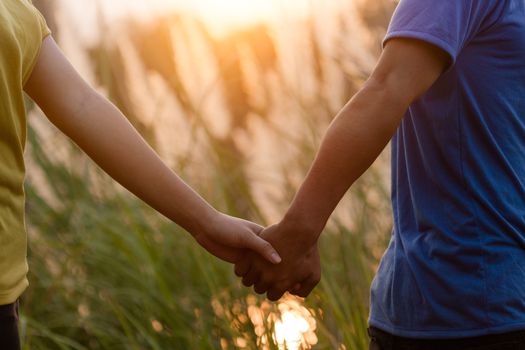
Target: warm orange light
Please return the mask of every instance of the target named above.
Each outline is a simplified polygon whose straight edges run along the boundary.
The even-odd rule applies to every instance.
[[[309,0],[193,0],[189,6],[194,13],[200,17],[209,25],[211,29],[217,33],[227,32],[233,29],[250,24],[258,22],[268,22],[291,16],[293,17],[304,14],[307,10],[309,5]],[[178,0],[171,0],[175,3]]]
[[[190,0],[113,0],[109,1],[103,0],[88,0],[88,4],[97,4],[103,9],[105,14],[111,17],[125,16],[131,14],[141,17],[153,15],[172,10],[181,13],[185,13],[201,18],[215,34],[223,34],[247,25],[259,22],[267,22],[279,21],[301,17],[311,12],[313,4],[321,4],[324,8],[330,3],[338,3],[339,0]],[[85,11],[85,1],[82,5],[66,0],[59,0],[65,5],[75,7],[80,11]]]
[[[252,323],[260,345],[260,349],[265,350],[270,350],[269,341],[270,338],[279,350],[304,350],[311,349],[318,341],[316,334],[317,322],[314,315],[302,304],[302,300],[296,297],[286,294],[278,303],[278,312],[272,311],[272,307],[271,303],[265,300],[261,305],[257,305],[257,299],[254,295],[247,296],[248,308],[248,315]],[[267,327],[273,325],[274,329],[272,334],[267,333]]]

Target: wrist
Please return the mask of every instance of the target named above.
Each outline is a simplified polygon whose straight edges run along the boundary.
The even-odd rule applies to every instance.
[[[315,218],[315,215],[306,215],[306,213],[298,212],[300,211],[289,210],[283,219],[280,224],[284,227],[287,227],[291,229],[290,231],[286,230],[285,232],[297,232],[297,234],[301,236],[301,240],[307,244],[310,245],[316,244],[324,228],[326,222],[319,220],[319,218]]]
[[[221,213],[214,208],[210,206],[205,206],[202,210],[193,213],[192,217],[189,221],[190,223],[186,229],[193,237],[204,235],[205,236],[209,236],[213,229],[217,225],[219,218],[220,220]]]

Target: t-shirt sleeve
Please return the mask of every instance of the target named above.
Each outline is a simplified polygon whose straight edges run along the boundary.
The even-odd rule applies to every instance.
[[[41,34],[41,38],[42,40],[46,37],[51,34],[51,30],[50,30],[42,13],[35,8],[35,10],[36,14],[40,29]]]
[[[31,3],[30,8],[37,23],[37,26],[35,27],[36,31],[32,37],[33,39],[29,41],[32,42],[34,49],[31,50],[28,64],[24,66],[23,82],[23,86],[27,82],[39,57],[40,51],[43,39],[52,33],[48,26],[44,17],[40,11],[35,7]]]
[[[383,47],[390,40],[394,38],[408,38],[422,40],[438,47],[448,53],[454,63],[461,51],[484,27],[494,11],[494,3],[501,1],[487,0],[401,0],[393,16],[383,43]]]

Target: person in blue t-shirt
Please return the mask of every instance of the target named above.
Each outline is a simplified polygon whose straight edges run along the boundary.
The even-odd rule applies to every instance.
[[[374,71],[362,88],[341,111],[328,130],[314,163],[282,221],[261,233],[281,254],[284,262],[274,267],[253,255],[236,264],[236,274],[243,277],[243,283],[275,300],[287,291],[306,297],[320,279],[318,238],[334,208],[352,183],[367,169],[390,140],[392,148],[392,186],[393,230],[391,239],[371,287],[371,308],[369,320],[372,349],[520,349],[525,347],[525,0],[401,0],[390,24],[380,59]]]

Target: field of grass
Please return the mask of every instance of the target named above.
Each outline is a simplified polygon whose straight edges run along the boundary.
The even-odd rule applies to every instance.
[[[288,296],[273,304],[243,287],[230,266],[209,255],[194,242],[191,236],[118,186],[33,110],[28,137],[27,225],[29,233],[30,289],[23,295],[21,326],[24,349],[367,349],[366,326],[369,284],[389,236],[390,222],[388,183],[388,155],[384,155],[353,187],[332,218],[321,239],[323,280],[305,301]],[[375,8],[358,8],[352,18],[369,29],[369,39],[349,47],[342,41],[329,47],[321,38],[320,25],[312,18],[292,24],[298,36],[292,45],[286,43],[286,31],[260,25],[225,37],[215,38],[200,22],[169,15],[144,28],[129,22],[116,46],[111,35],[82,52],[89,61],[94,84],[116,104],[172,168],[220,210],[264,224],[272,224],[286,208],[314,156],[324,130],[337,111],[364,79],[374,56],[373,48],[382,27],[390,7],[378,1]],[[349,33],[356,27],[341,14],[337,24]],[[290,74],[291,66],[299,61],[303,70],[300,74]],[[335,52],[334,46],[349,52]]]

